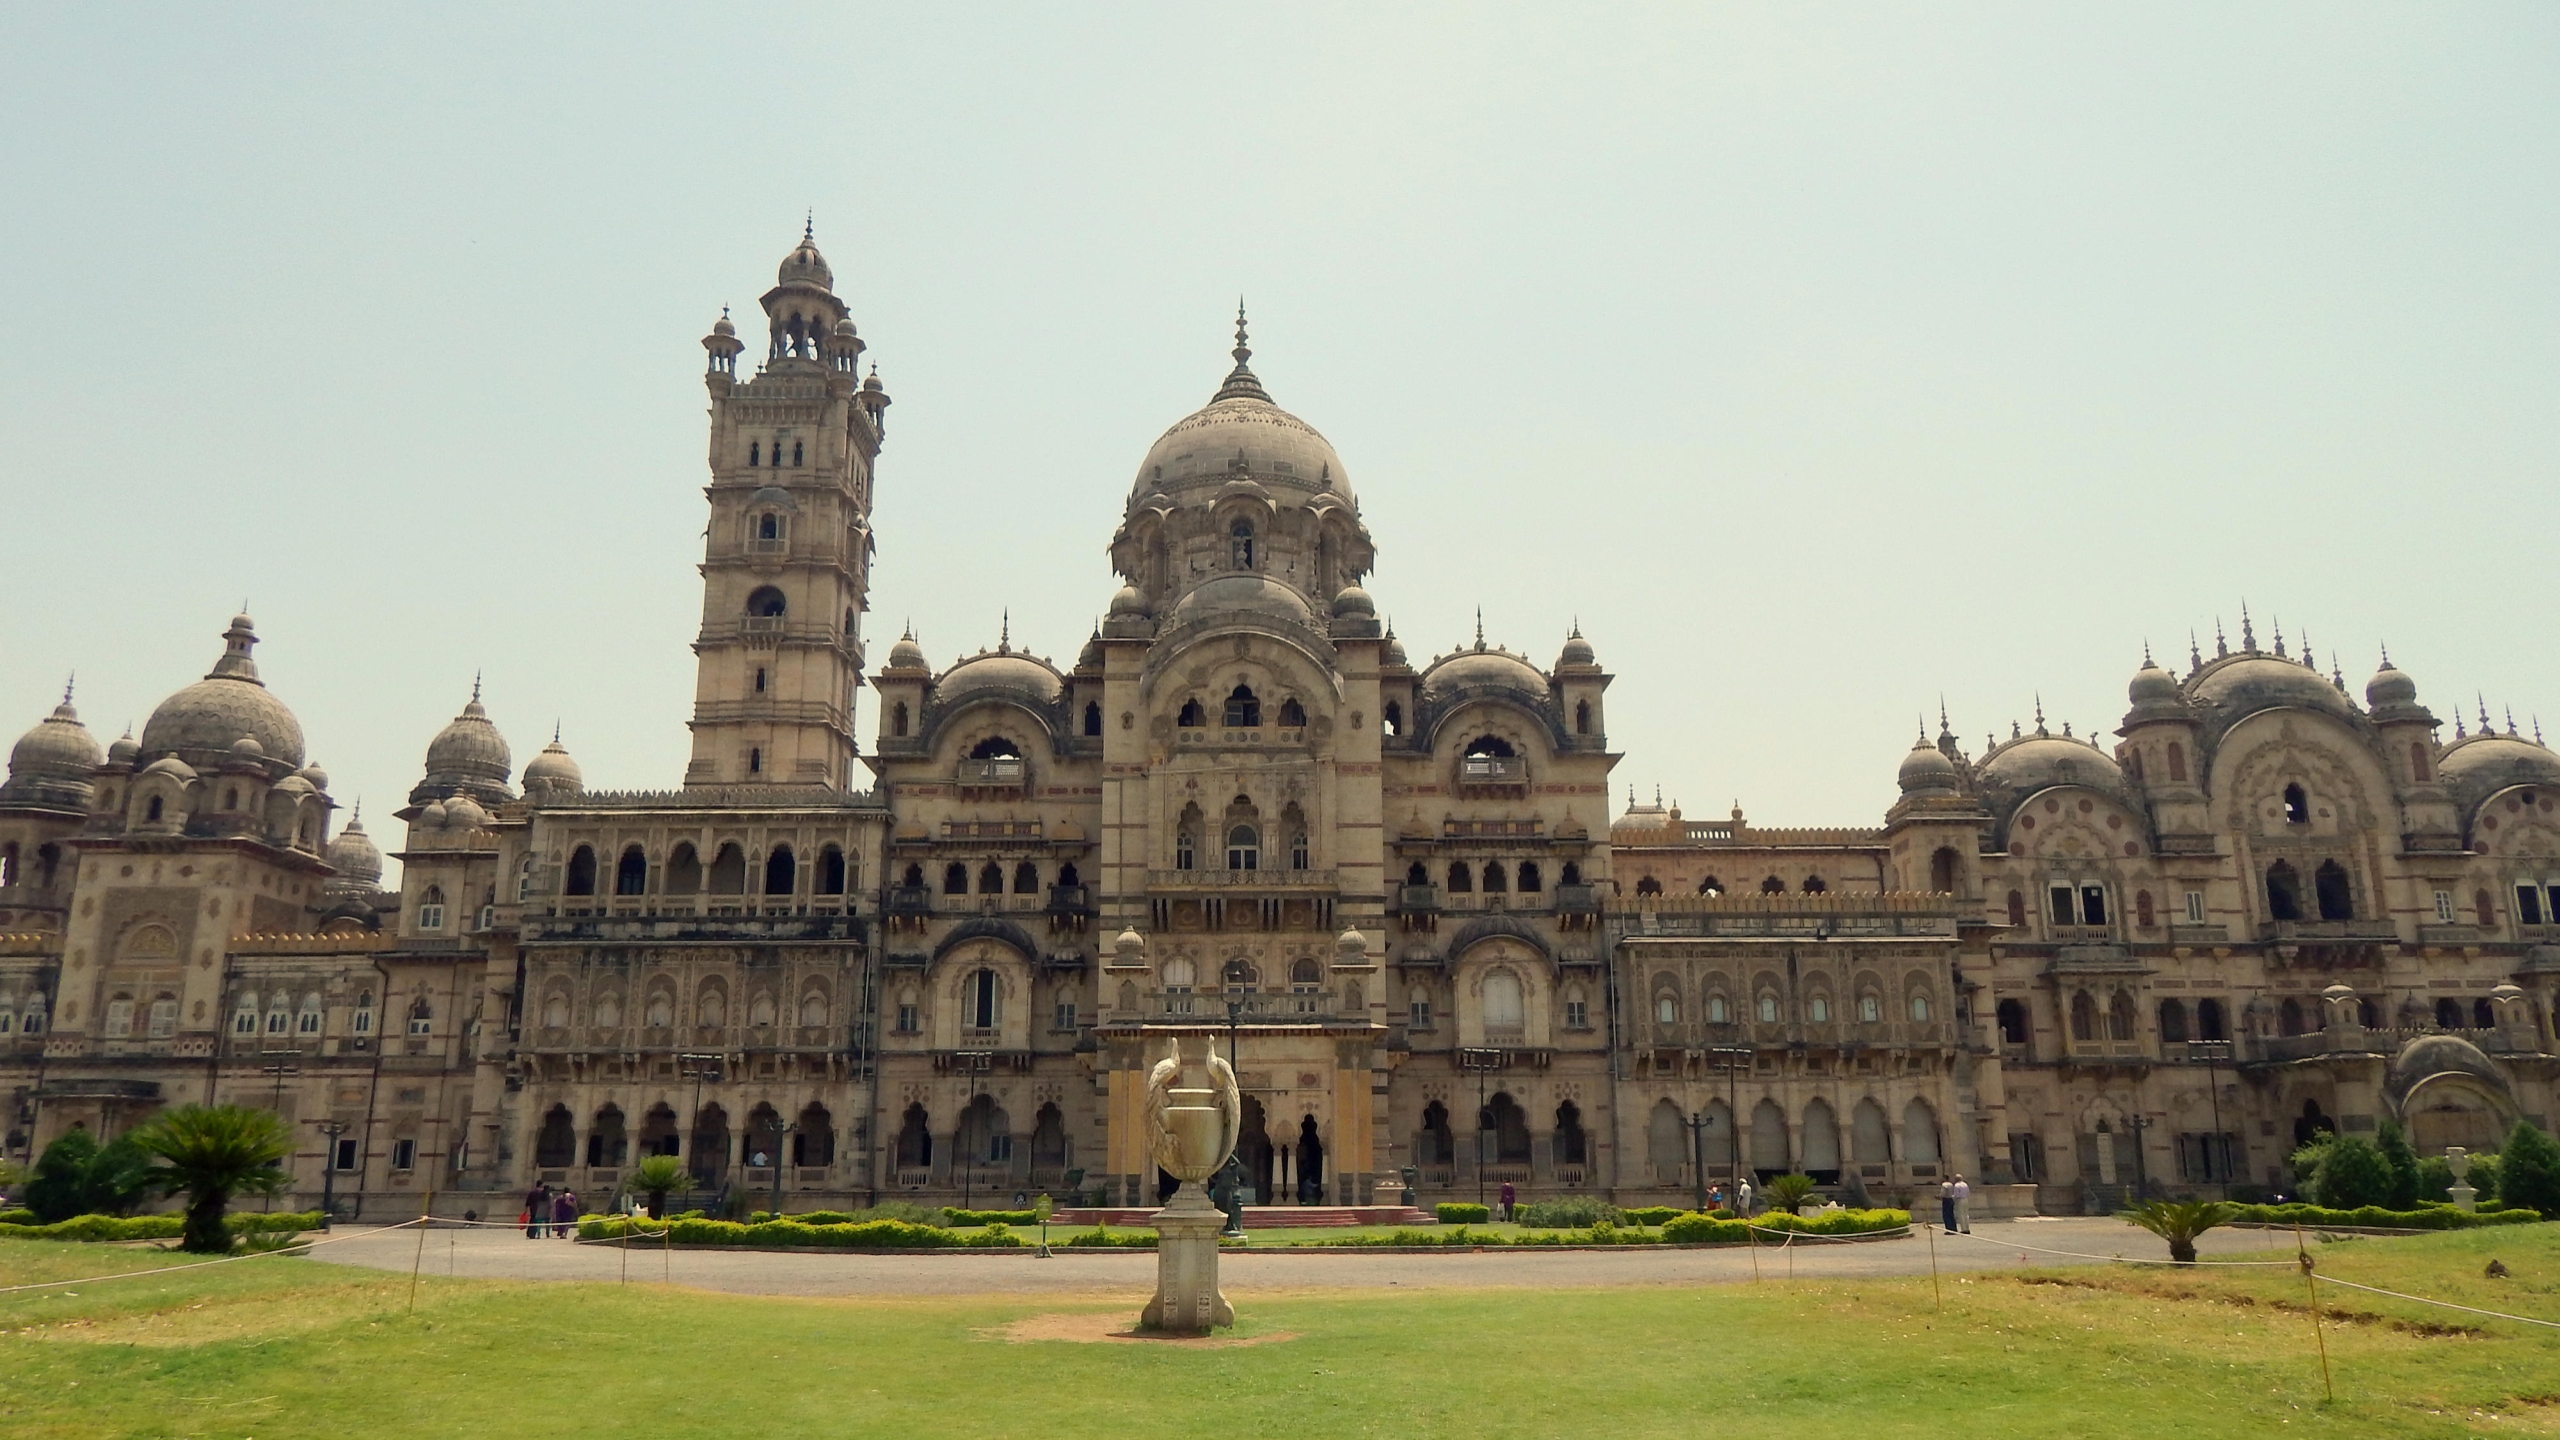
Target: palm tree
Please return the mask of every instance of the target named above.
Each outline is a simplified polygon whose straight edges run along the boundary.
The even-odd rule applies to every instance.
[[[660,1218],[666,1194],[689,1185],[689,1176],[681,1160],[674,1156],[654,1155],[643,1158],[624,1181],[628,1189],[646,1196],[648,1213],[651,1218]]]
[[[292,1134],[281,1119],[270,1111],[231,1105],[187,1105],[164,1111],[132,1134],[136,1143],[159,1162],[148,1174],[152,1189],[187,1196],[181,1248],[194,1253],[227,1253],[232,1243],[224,1219],[233,1194],[274,1194],[289,1187],[290,1178],[277,1164],[291,1152]]]
[[[2189,1200],[2181,1201],[2149,1201],[2118,1213],[2120,1218],[2167,1240],[2173,1262],[2183,1264],[2197,1263],[2196,1239],[2208,1230],[2230,1223],[2238,1214],[2237,1207],[2222,1201]]]
[[[1804,1201],[1817,1191],[1818,1185],[1810,1176],[1799,1173],[1791,1173],[1772,1177],[1767,1184],[1766,1192],[1774,1208],[1782,1209],[1785,1213],[1794,1214]]]

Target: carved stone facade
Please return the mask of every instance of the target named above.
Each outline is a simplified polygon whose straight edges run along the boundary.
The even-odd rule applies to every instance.
[[[164,702],[141,737],[100,749],[66,702],[18,743],[1,797],[0,1064],[13,1158],[78,1125],[113,1133],[160,1105],[211,1098],[275,1106],[299,1128],[298,1198],[507,1212],[538,1181],[602,1200],[645,1153],[685,1157],[704,1199],[835,1207],[890,1197],[1001,1204],[1038,1191],[1138,1206],[1162,1188],[1144,1129],[1147,1075],[1173,1036],[1207,1037],[1231,1052],[1244,1097],[1240,1153],[1259,1200],[1370,1204],[1413,1170],[1425,1201],[1494,1191],[1680,1201],[1738,1173],[1797,1169],[1881,1200],[1969,1172],[1993,1209],[2101,1206],[2143,1179],[2180,1189],[2276,1180],[2298,1129],[2403,1118],[2422,1145],[2480,1144],[2508,1120],[2555,1114],[2551,1019],[2560,970],[2560,757],[2509,730],[2439,741],[2406,676],[2385,667],[2366,698],[2251,639],[2178,677],[2145,665],[2114,751],[2037,726],[1970,758],[1944,733],[1903,759],[1900,799],[1873,830],[1771,830],[1633,803],[1611,822],[1604,672],[1578,632],[1545,667],[1483,640],[1415,665],[1361,586],[1378,558],[1340,455],[1254,377],[1240,317],[1232,371],[1143,458],[1109,550],[1123,584],[1069,666],[998,643],[937,668],[910,634],[864,673],[870,506],[888,403],[814,242],[803,237],[765,298],[769,354],[747,377],[726,315],[705,342],[712,413],[693,755],[679,789],[592,792],[558,737],[519,770],[477,694],[433,740],[407,805],[398,892],[358,822],[328,836],[332,804],[291,712],[257,681],[249,617],[235,618],[213,673]],[[859,686],[877,689],[877,753],[857,755],[850,722]]]

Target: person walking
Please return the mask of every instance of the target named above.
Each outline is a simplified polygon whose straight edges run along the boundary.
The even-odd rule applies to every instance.
[[[580,1210],[580,1202],[574,1191],[565,1186],[551,1204],[556,1238],[567,1239],[572,1238]]]
[[[549,1187],[545,1184],[537,1183],[526,1195],[524,1205],[527,1239],[544,1238],[550,1209]]]
[[[1516,1194],[1514,1183],[1507,1180],[1501,1184],[1498,1197],[1499,1203],[1499,1218],[1506,1222],[1511,1221],[1514,1217]]]
[[[1954,1225],[1963,1233],[1970,1234],[1969,1198],[1971,1189],[1961,1173],[1954,1175],[1952,1186],[1952,1217]]]
[[[1724,1191],[1720,1182],[1709,1186],[1707,1209],[1711,1212],[1715,1210],[1724,1208]]]
[[[1942,1180],[1940,1190],[1941,1212],[1941,1228],[1943,1232],[1952,1233],[1957,1229],[1956,1192],[1953,1180]]]
[[[1742,1218],[1749,1219],[1754,1212],[1755,1194],[1751,1180],[1746,1176],[1739,1181],[1737,1191],[1738,1215]]]

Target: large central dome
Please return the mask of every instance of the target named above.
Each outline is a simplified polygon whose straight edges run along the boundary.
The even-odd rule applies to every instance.
[[[1303,492],[1308,498],[1327,491],[1347,504],[1357,506],[1341,461],[1329,442],[1312,426],[1274,403],[1247,364],[1250,355],[1240,310],[1233,369],[1208,404],[1172,425],[1151,447],[1134,482],[1128,509],[1135,511],[1157,494],[1178,502],[1187,497],[1213,495],[1229,481],[1248,478],[1274,490]]]

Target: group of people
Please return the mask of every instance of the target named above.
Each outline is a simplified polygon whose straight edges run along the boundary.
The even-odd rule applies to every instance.
[[[545,1183],[536,1185],[527,1193],[521,1218],[527,1238],[544,1238],[547,1233],[564,1239],[573,1237],[581,1211],[581,1203],[574,1191],[564,1185],[557,1190]]]
[[[1970,1186],[1959,1172],[1941,1183],[1941,1227],[1944,1232],[1971,1234],[1969,1208]]]
[[[1730,1199],[1730,1208],[1735,1216],[1748,1217],[1756,1212],[1757,1194],[1749,1179],[1745,1177],[1739,1180]],[[1715,1182],[1708,1190],[1708,1211],[1728,1209],[1728,1197],[1723,1183]]]

